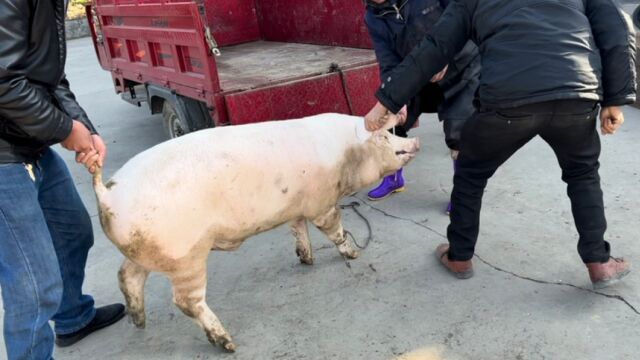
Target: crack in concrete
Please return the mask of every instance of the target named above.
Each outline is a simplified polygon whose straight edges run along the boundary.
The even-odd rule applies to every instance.
[[[570,283],[546,281],[532,278],[509,271],[492,264],[476,253],[474,256],[483,263],[488,266],[497,271],[505,273],[520,279],[530,281],[541,284],[549,285],[566,286],[608,298],[617,300],[622,302],[637,315],[640,315],[640,311],[621,295],[613,295],[575,285]],[[379,208],[372,205],[367,201],[357,196],[352,196],[372,209],[388,217],[395,219],[412,223],[429,231],[446,240],[447,236],[421,222],[391,214],[382,209]]]
[[[627,305],[635,314],[640,315],[640,311],[639,311],[621,295],[613,295],[604,293],[594,290],[582,287],[569,283],[548,281],[536,279],[514,273],[496,266],[483,259],[480,255],[473,255],[486,265],[496,270],[513,276],[521,279],[530,281],[541,284],[564,286],[570,287],[585,291],[594,294],[621,301]]]

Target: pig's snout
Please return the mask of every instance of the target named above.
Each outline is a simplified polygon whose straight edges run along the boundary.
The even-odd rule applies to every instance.
[[[411,138],[413,139],[409,139],[401,149],[395,152],[396,154],[397,155],[414,154],[420,150],[420,143],[419,138]]]
[[[398,150],[395,153],[398,158],[404,166],[415,157],[417,153],[420,149],[420,142],[418,138],[413,138],[409,139],[405,139],[403,146]]]

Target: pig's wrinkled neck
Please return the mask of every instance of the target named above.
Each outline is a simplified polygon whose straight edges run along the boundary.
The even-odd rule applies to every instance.
[[[370,141],[355,145],[347,149],[344,159],[342,163],[340,187],[343,194],[350,194],[376,182],[386,173],[393,170],[386,169],[389,161],[383,149]]]

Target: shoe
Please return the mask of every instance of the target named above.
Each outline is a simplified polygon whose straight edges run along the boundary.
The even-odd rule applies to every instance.
[[[467,279],[471,278],[474,274],[472,262],[471,260],[461,261],[453,261],[448,259],[449,244],[445,243],[439,245],[436,249],[436,255],[441,264],[445,266],[451,273],[459,279]]]
[[[395,173],[395,174],[385,177],[382,182],[379,186],[371,190],[368,194],[368,199],[374,201],[381,200],[395,193],[401,192],[405,190],[403,177],[402,168]]]
[[[616,283],[625,276],[631,272],[631,263],[622,258],[617,258],[611,257],[606,263],[586,263],[591,281],[594,289],[601,289]]]
[[[96,309],[96,313],[92,321],[87,326],[73,333],[61,335],[56,335],[55,343],[60,347],[66,347],[74,344],[96,331],[102,329],[115,323],[125,316],[125,306],[122,304],[113,304]]]

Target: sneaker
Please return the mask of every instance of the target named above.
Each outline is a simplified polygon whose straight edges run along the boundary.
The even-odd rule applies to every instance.
[[[73,333],[61,335],[56,335],[55,343],[60,347],[66,347],[74,344],[96,331],[102,329],[115,323],[125,316],[125,306],[122,304],[113,304],[96,309],[96,313],[92,321],[87,326]]]
[[[376,201],[381,200],[395,193],[401,192],[405,190],[403,177],[402,172],[402,168],[395,173],[395,174],[385,177],[380,185],[369,192],[368,195],[369,200]]]
[[[474,274],[472,260],[460,261],[448,260],[449,245],[448,243],[444,243],[437,246],[435,254],[438,259],[444,267],[448,270],[455,276],[459,279],[467,279],[471,278]]]
[[[631,271],[631,263],[622,258],[617,258],[611,257],[606,263],[588,263],[586,264],[594,289],[601,289],[616,283]]]

